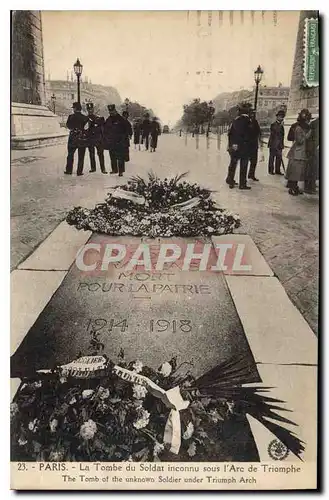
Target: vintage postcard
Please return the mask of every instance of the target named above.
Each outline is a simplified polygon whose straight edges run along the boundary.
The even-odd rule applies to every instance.
[[[317,490],[317,455],[319,184],[319,11],[41,11],[17,10],[11,12],[11,374],[11,488],[17,490]]]

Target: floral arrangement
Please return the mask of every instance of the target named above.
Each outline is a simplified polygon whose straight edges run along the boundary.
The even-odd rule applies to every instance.
[[[79,378],[75,372],[59,369],[46,373],[37,373],[34,378],[24,380],[11,406],[12,461],[122,461],[226,461],[233,460],[231,447],[226,445],[227,425],[236,430],[237,423],[251,414],[267,427],[299,458],[304,446],[294,434],[280,426],[282,422],[293,423],[272,411],[281,407],[273,405],[276,400],[260,395],[267,388],[247,388],[236,380],[244,377],[250,368],[243,358],[232,360],[216,367],[196,380],[185,367],[191,363],[183,363],[178,367],[176,357],[162,364],[158,370],[145,366],[139,361],[126,362],[122,350],[116,365],[105,356],[101,356],[106,362],[102,374],[98,371],[85,378]],[[164,432],[171,410],[168,404],[145,385],[132,382],[119,376],[120,370],[131,375],[133,379],[148,380],[151,387],[158,387],[166,395],[179,385],[180,395],[186,404],[180,412],[179,435],[179,453],[173,454]],[[253,461],[259,460],[257,455],[249,458]],[[276,418],[280,424],[275,423]]]
[[[205,236],[232,233],[234,229],[240,226],[240,218],[217,206],[211,197],[211,191],[203,188],[196,184],[191,184],[181,179],[188,174],[183,174],[171,179],[166,178],[162,180],[150,172],[146,181],[140,177],[134,177],[124,185],[113,189],[108,195],[104,203],[96,205],[94,209],[76,207],[68,213],[66,220],[68,224],[73,225],[78,229],[90,230],[111,235],[126,235],[156,237],[187,236]]]

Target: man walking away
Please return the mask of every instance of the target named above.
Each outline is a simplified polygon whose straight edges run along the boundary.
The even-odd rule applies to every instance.
[[[64,174],[72,175],[73,170],[74,156],[76,149],[78,149],[78,161],[77,174],[78,176],[83,175],[84,160],[87,141],[85,130],[86,125],[88,122],[88,117],[81,113],[82,109],[80,102],[74,102],[72,106],[73,110],[73,114],[70,114],[67,120],[66,126],[70,131],[68,141],[68,151],[66,167]]]
[[[250,153],[250,105],[247,103],[243,103],[239,106],[238,115],[233,122],[228,134],[228,150],[231,157],[231,161],[228,170],[226,181],[230,188],[234,188],[235,182],[234,180],[237,163],[240,162],[239,189],[246,190],[252,189],[247,184],[247,172]]]
[[[258,122],[256,118],[256,113],[253,109],[250,115],[250,158],[249,156],[250,164],[248,176],[248,179],[251,179],[255,181],[259,181],[259,179],[255,177],[255,172],[258,160],[258,151],[261,135],[261,130]]]
[[[133,137],[134,143],[134,149],[136,150],[138,144],[138,149],[140,150],[141,131],[141,121],[140,119],[136,119],[133,123],[133,133],[134,139]]]
[[[151,152],[155,152],[158,142],[158,137],[161,133],[160,126],[158,122],[157,121],[156,117],[153,117],[152,121],[150,125],[150,132],[151,138],[150,147]]]
[[[125,162],[129,162],[130,160],[129,151],[130,145],[130,141],[132,137],[133,133],[132,127],[129,120],[129,115],[128,111],[123,111],[122,116],[123,117],[126,128],[126,134],[125,149],[124,158]]]
[[[306,145],[307,162],[305,176],[305,183],[304,192],[310,194],[316,194],[316,181],[318,177],[319,165],[319,119],[318,117],[314,120],[310,122],[311,137],[307,140]]]
[[[104,124],[104,138],[105,150],[108,148],[111,162],[111,174],[118,174],[122,176],[125,169],[125,159],[124,161],[126,145],[126,126],[124,118],[117,112],[114,104],[108,105],[109,115]]]
[[[98,116],[94,113],[94,103],[87,103],[86,105],[88,116],[88,147],[91,167],[90,172],[96,172],[95,148],[96,148],[102,174],[107,174],[105,167],[104,153],[103,140],[103,129],[105,121],[104,117]]]
[[[268,145],[270,152],[269,156],[268,169],[269,174],[274,175],[285,175],[281,171],[280,167],[282,162],[282,152],[284,148],[284,129],[283,122],[285,115],[285,111],[280,109],[276,115],[277,118],[275,122],[271,124],[270,131],[270,136],[269,140]],[[274,170],[274,163],[275,165],[275,173]]]
[[[143,119],[141,130],[142,128],[142,144],[145,138],[145,150],[148,150],[149,148],[149,141],[150,129],[151,123],[149,117],[150,116],[149,113],[146,113],[145,116],[144,121]]]

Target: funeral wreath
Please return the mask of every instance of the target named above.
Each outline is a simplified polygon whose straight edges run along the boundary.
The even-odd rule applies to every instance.
[[[200,187],[197,183],[193,184],[181,180],[188,174],[179,175],[171,179],[162,179],[149,172],[147,180],[137,176],[129,180],[126,184],[112,189],[104,203],[98,204],[92,209],[76,207],[68,213],[66,221],[77,228],[112,235],[126,235],[156,237],[187,236],[207,236],[231,233],[241,225],[239,217],[217,206],[211,197],[211,190]]]
[[[197,379],[189,371],[190,363],[177,364],[177,358],[164,362],[157,370],[144,365],[139,361],[126,362],[122,350],[115,364],[103,354],[88,355],[51,370],[40,370],[32,377],[23,380],[11,407],[12,460],[17,461],[192,461],[232,461],[230,446],[225,446],[227,425],[250,414],[265,426],[291,451],[299,458],[305,446],[294,434],[283,427],[282,423],[293,423],[273,410],[283,409],[276,404],[282,402],[263,395],[269,388],[244,387],[238,380],[242,380],[249,368],[244,357],[223,363]]]

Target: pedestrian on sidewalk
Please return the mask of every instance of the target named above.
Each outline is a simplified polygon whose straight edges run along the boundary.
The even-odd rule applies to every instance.
[[[149,143],[150,129],[151,123],[149,117],[150,117],[149,113],[146,113],[145,116],[144,120],[143,120],[141,128],[142,132],[142,142],[143,144],[145,139],[145,150],[148,150],[149,148]]]
[[[133,133],[132,127],[130,122],[129,119],[129,115],[128,111],[123,111],[122,116],[124,120],[126,129],[126,134],[125,147],[124,158],[125,162],[129,162],[130,160],[129,152],[130,146],[130,141],[132,137]]]
[[[311,115],[308,109],[303,109],[299,114],[297,121],[297,125],[295,128],[295,137],[294,142],[287,156],[289,160],[286,173],[286,178],[288,181],[289,194],[295,196],[302,193],[298,186],[298,182],[305,180],[305,174],[307,159],[306,144],[307,140],[311,138],[312,131],[310,127]]]
[[[64,174],[72,175],[73,170],[74,156],[75,151],[78,149],[78,160],[77,175],[79,176],[83,175],[83,171],[85,152],[87,144],[87,133],[86,128],[88,121],[88,117],[81,112],[82,108],[80,102],[74,102],[72,106],[73,110],[73,114],[70,114],[65,125],[70,131],[68,141],[68,152],[66,164],[66,168]]]
[[[150,126],[150,135],[151,139],[150,144],[150,148],[151,152],[155,152],[158,142],[158,137],[161,133],[160,125],[159,124],[156,117],[153,117]]]
[[[258,150],[261,138],[261,131],[259,123],[256,118],[256,111],[252,110],[250,114],[250,154],[249,158],[250,164],[249,168],[248,179],[251,179],[255,181],[259,181],[259,179],[255,177],[255,172],[258,160]]]
[[[306,149],[307,159],[305,177],[305,183],[304,192],[308,194],[316,194],[316,180],[320,177],[318,176],[319,170],[319,119],[318,116],[315,120],[311,121],[310,126],[311,134],[310,138],[306,141]]]
[[[125,157],[126,145],[127,127],[123,117],[118,113],[114,104],[108,105],[109,115],[104,124],[104,147],[109,150],[109,152],[111,163],[111,174],[118,174],[122,176],[125,169]]]
[[[105,122],[104,117],[99,116],[95,114],[94,103],[87,103],[86,105],[88,116],[88,146],[90,161],[90,172],[96,172],[95,148],[96,149],[99,160],[101,171],[104,175],[108,173],[105,168],[104,152],[103,139],[103,130]]]
[[[140,150],[141,131],[141,120],[139,119],[135,119],[133,123],[133,133],[134,149],[136,150],[138,144],[138,149]]]
[[[237,163],[240,162],[239,189],[244,190],[252,189],[247,184],[247,172],[250,153],[250,119],[251,105],[248,103],[240,103],[238,110],[238,115],[234,120],[228,133],[228,149],[231,159],[226,180],[226,182],[230,188],[234,188],[235,184],[236,184],[234,179]]]
[[[282,156],[282,152],[284,148],[284,129],[283,122],[285,115],[285,110],[279,110],[276,115],[276,121],[271,124],[270,131],[270,135],[268,143],[268,147],[270,151],[268,165],[268,173],[272,175],[285,175],[281,171]],[[275,172],[274,169],[274,164],[275,166]]]

